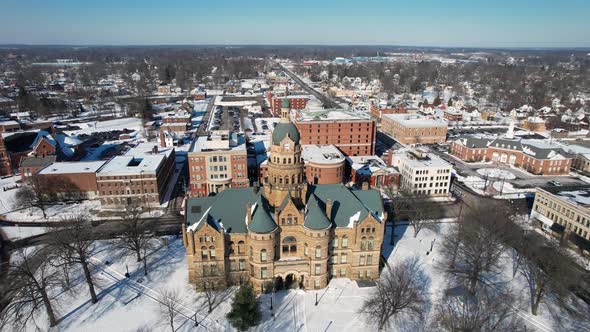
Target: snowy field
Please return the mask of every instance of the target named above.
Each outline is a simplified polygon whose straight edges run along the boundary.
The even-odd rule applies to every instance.
[[[4,214],[14,209],[15,200],[15,196],[18,190],[18,189],[3,190],[14,187],[21,178],[20,176],[14,176],[0,179],[0,214]]]
[[[208,315],[202,294],[196,293],[188,283],[186,258],[181,239],[172,239],[167,247],[162,243],[148,257],[149,275],[144,276],[141,264],[136,262],[134,257],[116,248],[108,241],[100,241],[101,252],[93,257],[93,275],[98,286],[99,302],[93,305],[89,303],[89,296],[84,280],[77,278],[72,291],[57,291],[53,296],[60,304],[57,311],[60,318],[59,331],[136,331],[140,329],[155,331],[169,330],[158,314],[160,293],[165,289],[178,289],[182,294],[180,315],[175,320],[177,331],[235,331],[224,317],[230,308],[232,290],[226,293],[227,299],[219,305]],[[372,287],[359,287],[356,282],[345,278],[338,278],[331,281],[328,288],[319,290],[294,290],[277,292],[273,298],[275,319],[270,314],[270,294],[262,295],[260,299],[263,322],[251,331],[338,331],[363,332],[376,330],[357,312],[365,299],[372,291]],[[432,303],[438,302],[447,286],[444,278],[437,268],[437,264],[441,259],[439,252],[443,234],[455,224],[442,224],[440,233],[435,233],[427,229],[423,230],[414,238],[412,229],[402,226],[396,227],[396,245],[389,246],[390,228],[387,232],[383,252],[389,265],[395,265],[406,258],[416,256],[430,279],[430,299]],[[526,284],[518,274],[513,279],[509,258],[505,257],[504,283],[521,299],[513,304],[514,310],[532,331],[583,331],[587,326],[580,326],[564,312],[559,312],[554,304],[541,304],[539,317],[531,316]],[[410,326],[402,321],[395,326],[395,331],[419,331],[426,326]],[[36,318],[41,331],[47,331],[46,319],[41,311]],[[201,326],[195,328],[193,318],[196,313]],[[423,323],[427,325],[432,316],[431,311]],[[123,277],[128,266],[131,278]],[[561,317],[561,326],[554,317]],[[316,293],[320,304],[315,305]],[[428,254],[432,245],[433,251]]]
[[[5,235],[7,240],[16,240],[37,235],[45,233],[47,231],[46,227],[31,227],[9,226],[0,226],[0,231]]]

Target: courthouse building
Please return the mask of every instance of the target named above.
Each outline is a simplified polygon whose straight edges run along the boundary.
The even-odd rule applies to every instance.
[[[183,229],[183,238],[187,254],[189,281],[199,288],[224,287],[229,284],[249,281],[257,292],[294,287],[313,289],[325,288],[332,277],[345,277],[353,279],[377,279],[379,275],[379,261],[384,234],[386,217],[380,193],[374,190],[353,190],[341,184],[309,185],[305,178],[300,133],[289,119],[289,105],[286,101],[281,109],[282,119],[272,132],[268,170],[261,187],[229,188],[211,197],[192,197],[187,199]]]

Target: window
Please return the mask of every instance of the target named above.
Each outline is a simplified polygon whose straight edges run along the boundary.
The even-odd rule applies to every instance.
[[[315,250],[315,257],[317,258],[321,258],[321,247],[319,246],[317,246]]]
[[[267,260],[267,253],[265,249],[262,249],[260,253],[260,259],[262,262],[266,262]]]
[[[340,275],[341,277],[345,277],[346,275],[346,269],[344,268],[343,267],[340,271]]]
[[[332,246],[333,248],[337,248],[338,246],[338,237],[334,237],[332,242]]]
[[[282,240],[282,252],[285,253],[296,253],[297,251],[297,241],[294,237],[290,236],[289,236]]]
[[[203,276],[208,276],[209,274],[209,267],[207,265],[203,265],[202,268],[202,272]]]
[[[373,242],[374,238],[371,236],[368,241],[368,250],[372,250],[373,248]]]
[[[267,269],[266,267],[262,267],[261,270],[261,278],[267,278]]]
[[[341,263],[347,263],[347,255],[348,254],[345,253],[341,254]]]
[[[228,261],[230,262],[230,270],[232,271],[236,271],[237,265],[236,267],[236,262],[237,261],[233,260]]]
[[[371,265],[372,263],[372,255],[367,255],[367,259],[366,261],[367,265]]]
[[[306,242],[304,245],[304,256],[308,256],[308,246]]]
[[[364,264],[365,266],[365,255],[361,255],[360,257],[360,261],[359,265],[363,266]]]
[[[315,268],[314,271],[315,275],[320,275],[321,273],[321,264],[315,264]]]
[[[347,236],[343,236],[342,239],[342,248],[347,248],[348,244],[348,240]]]
[[[245,259],[240,259],[239,262],[239,270],[241,271],[245,271]]]
[[[253,249],[250,245],[249,250],[249,256],[252,261],[253,258]]]
[[[201,249],[201,251],[202,259],[205,260],[207,259],[207,249],[204,245]]]
[[[215,247],[212,246],[208,249],[210,249],[210,255],[211,259],[215,259],[216,255],[216,252]]]
[[[361,245],[360,249],[363,250],[367,249],[366,248],[366,237],[362,237],[361,240]]]
[[[338,256],[339,255],[335,254],[331,256],[331,262],[332,264],[336,264],[338,261]]]

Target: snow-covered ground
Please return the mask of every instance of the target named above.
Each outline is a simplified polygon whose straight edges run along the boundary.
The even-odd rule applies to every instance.
[[[207,314],[202,295],[194,291],[188,282],[186,256],[181,240],[171,238],[168,248],[162,243],[148,256],[149,274],[144,277],[141,263],[137,263],[132,255],[126,255],[107,241],[100,241],[101,251],[92,258],[94,275],[98,286],[99,302],[93,305],[88,301],[89,297],[85,282],[81,278],[76,279],[76,285],[71,292],[56,291],[53,295],[61,303],[57,311],[61,321],[58,327],[59,331],[135,331],[143,327],[159,331],[168,329],[158,314],[158,300],[163,289],[178,289],[182,294],[180,314],[175,321],[178,331],[200,330],[205,331],[234,331],[225,317],[230,308],[231,291],[227,293],[227,299],[218,305],[211,314]],[[252,331],[340,331],[363,332],[376,330],[358,312],[365,298],[371,294],[373,287],[359,287],[356,282],[345,278],[332,279],[328,288],[319,290],[293,290],[276,292],[273,303],[275,319],[270,315],[270,294],[261,295],[260,299],[263,322]],[[444,276],[437,268],[437,264],[441,259],[439,251],[444,235],[455,224],[445,223],[438,234],[425,228],[415,238],[412,230],[406,226],[397,226],[395,246],[389,245],[391,228],[386,231],[383,253],[388,265],[394,266],[408,257],[417,257],[426,274],[430,277],[430,298],[433,304],[437,303],[447,286]],[[503,279],[519,300],[511,305],[532,331],[582,331],[576,321],[563,312],[558,312],[555,304],[542,304],[538,318],[530,314],[527,284],[518,274],[513,279],[511,261],[505,256]],[[43,332],[47,330],[45,314],[41,311],[36,318]],[[417,331],[421,326],[410,326],[397,324],[395,331]],[[558,325],[551,311],[561,317],[564,325]],[[193,318],[196,312],[201,325],[195,328]],[[427,325],[434,312],[430,312],[423,323]],[[123,277],[128,266],[131,278]],[[320,303],[315,305],[316,293]]]
[[[92,215],[94,211],[98,211],[100,208],[100,200],[87,200],[79,203],[65,204],[59,204],[47,206],[46,209],[47,219],[44,219],[42,211],[38,208],[28,208],[11,212],[6,214],[6,219],[13,221],[39,221],[43,222],[48,221],[60,221],[65,217],[81,214],[82,213]]]
[[[7,239],[11,240],[15,240],[24,238],[41,234],[46,233],[47,231],[46,227],[23,227],[16,225],[18,226],[0,226],[0,231],[5,235]]]
[[[4,214],[10,211],[14,210],[14,205],[16,201],[15,196],[18,190],[19,189],[8,189],[13,188],[17,185],[17,183],[22,178],[19,176],[13,176],[8,178],[0,179],[0,214]]]
[[[477,173],[483,176],[487,176],[490,178],[509,180],[514,179],[517,177],[515,175],[508,171],[497,168],[482,168],[477,170]]]

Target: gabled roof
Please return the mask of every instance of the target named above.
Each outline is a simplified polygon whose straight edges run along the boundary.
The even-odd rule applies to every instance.
[[[320,207],[316,194],[312,194],[309,198],[307,203],[307,207],[304,219],[304,226],[309,229],[315,230],[319,230],[326,229],[331,227],[331,223],[326,214],[324,209]]]

